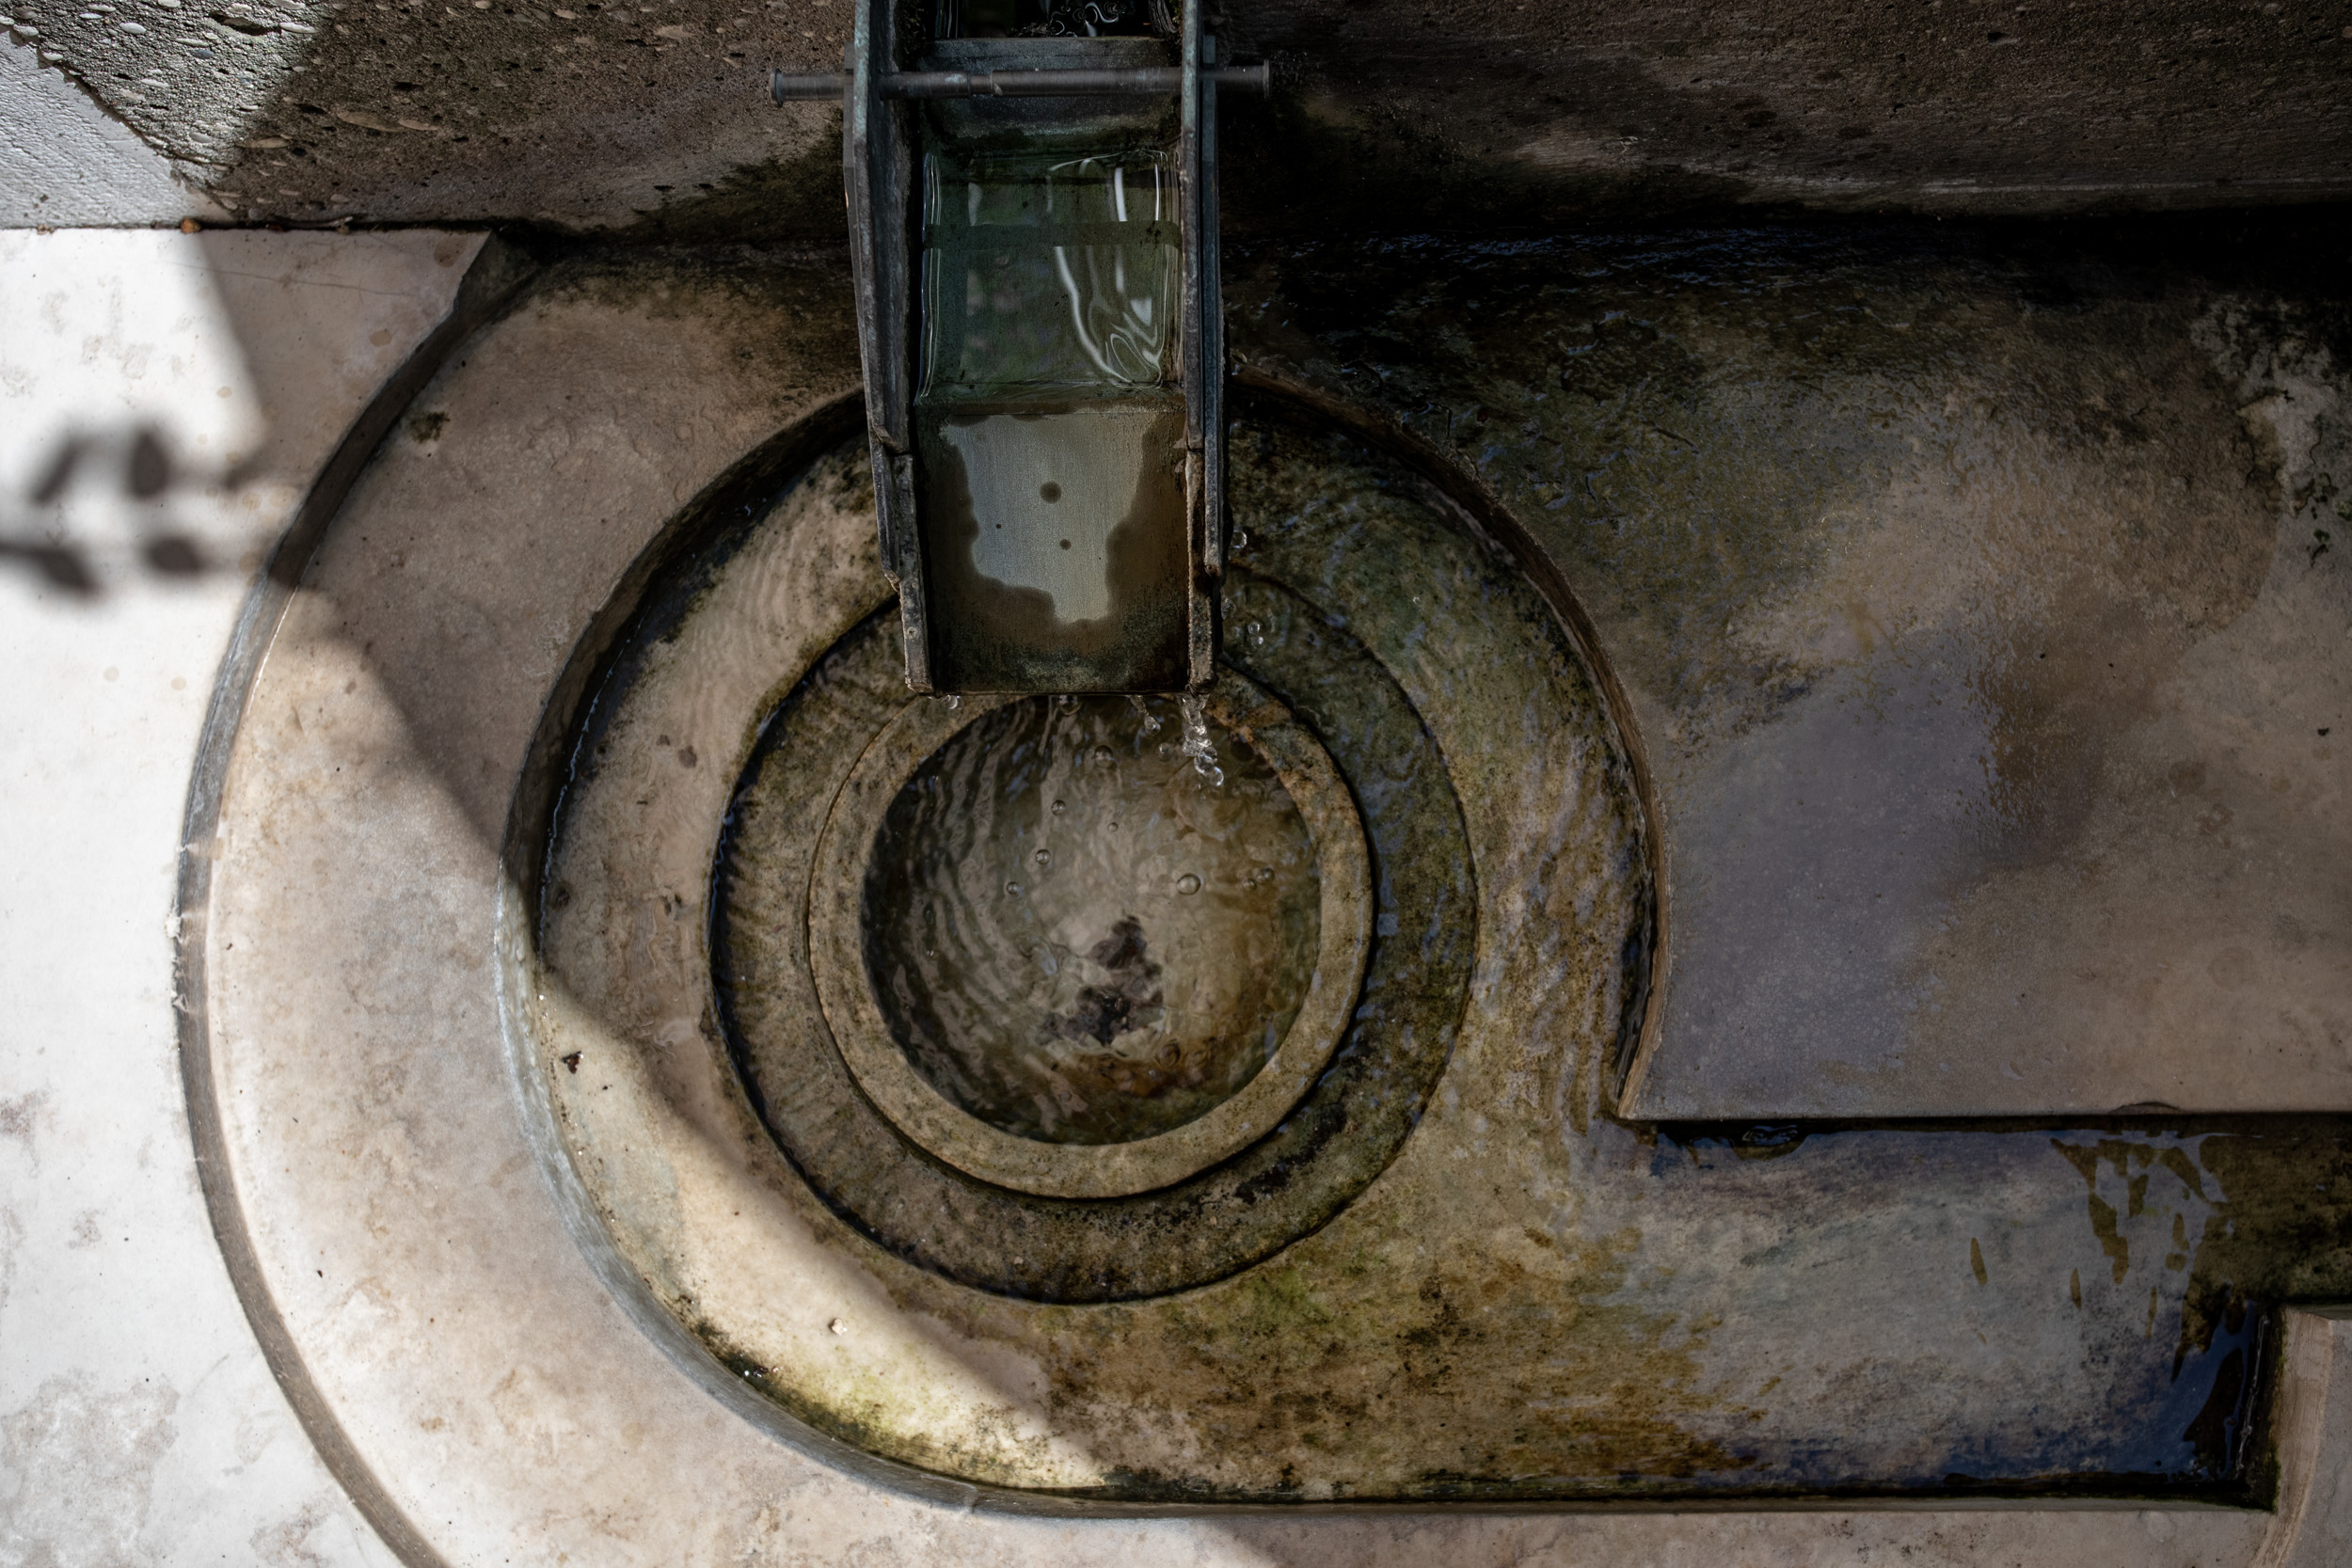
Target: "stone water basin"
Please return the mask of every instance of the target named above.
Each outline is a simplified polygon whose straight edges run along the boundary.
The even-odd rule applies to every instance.
[[[1709,1089],[1676,1023],[1739,991],[1717,891],[1736,844],[1690,781],[1774,725],[1755,716],[1698,736],[1635,620],[1730,591],[1692,562],[1621,601],[1501,471],[1383,403],[1318,388],[1313,341],[1263,333],[1238,405],[1222,687],[1197,716],[1215,784],[1194,766],[1180,708],[933,705],[898,688],[863,473],[843,422],[844,345],[788,288],[760,305],[676,284],[667,316],[641,318],[644,277],[580,268],[549,280],[428,389],[331,531],[254,687],[223,806],[211,1022],[261,1264],[352,1439],[421,1506],[458,1481],[429,1454],[453,1419],[499,1497],[591,1452],[606,1486],[666,1444],[659,1473],[722,1513],[801,1451],[916,1494],[1078,1511],[1308,1504],[1997,1498],[2263,1503],[2283,1309],[2340,1291],[2342,1133],[2323,1090],[2302,1116],[1963,1106],[1920,1099],[1934,1121],[1791,1116],[1786,1099]],[[602,384],[698,388],[673,457],[633,427],[548,446],[580,356]],[[527,460],[550,486],[520,518],[539,554],[471,543],[501,470]],[[340,865],[332,917],[296,924],[257,890],[309,883]],[[1640,1100],[1677,1081],[1760,1113],[1702,1119]],[[303,1016],[346,1020],[341,1083],[302,1052]],[[1150,796],[1157,815],[1134,849],[1108,843],[1110,815]],[[961,905],[947,962],[918,911]],[[405,1393],[438,1357],[453,1369],[428,1412]],[[932,779],[994,810],[923,811]],[[2170,405],[2188,429],[2206,417],[2193,377]],[[328,1289],[328,1262],[400,1289]],[[478,1445],[500,1430],[536,1434],[496,1461]],[[1115,753],[1097,795],[1076,787],[1100,749]]]

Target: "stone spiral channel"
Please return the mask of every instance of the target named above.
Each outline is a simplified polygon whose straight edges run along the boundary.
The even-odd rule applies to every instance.
[[[787,1409],[879,1452],[914,1454],[900,1437],[844,1415],[861,1402],[778,1315],[841,1255],[914,1270],[900,1288],[962,1313],[990,1298],[1031,1311],[1170,1301],[1263,1265],[1349,1211],[1394,1164],[1442,1089],[1488,947],[1522,941],[1525,895],[1484,886],[1466,788],[1542,826],[1543,842],[1597,828],[1609,893],[1602,950],[1645,952],[1648,871],[1629,764],[1567,629],[1500,547],[1412,473],[1339,432],[1280,422],[1246,431],[1233,503],[1236,548],[1222,587],[1220,684],[1205,708],[1225,760],[1266,766],[1310,825],[1323,909],[1311,991],[1253,1077],[1133,1133],[1040,1137],[952,1085],[909,1043],[904,1002],[879,996],[874,909],[887,802],[926,755],[986,729],[1001,704],[912,698],[903,686],[895,613],[870,556],[870,505],[860,454],[842,449],[676,544],[639,575],[648,586],[597,659],[559,746],[523,1025],[568,1164],[620,1256],[688,1330]],[[1488,694],[1520,688],[1577,695],[1535,718]],[[1625,974],[1632,1012],[1647,975]],[[1546,862],[1514,857],[1505,882]],[[1449,756],[1440,733],[1477,738]],[[1154,1145],[1186,1151],[1152,1165]],[[1614,1037],[1583,1048],[1605,1062]]]
[[[1227,589],[1232,618],[1261,627],[1258,646],[1229,651],[1256,681],[1302,707],[1360,802],[1380,891],[1375,937],[1346,1034],[1327,1071],[1267,1135],[1214,1167],[1157,1190],[1093,1203],[1045,1198],[981,1180],[925,1152],[859,1091],[820,1008],[798,931],[809,923],[810,852],[819,825],[858,753],[814,737],[874,733],[905,705],[895,624],[880,616],[838,648],[798,689],[765,732],[723,854],[715,958],[731,1038],[765,1120],[793,1164],[834,1210],[890,1250],[968,1286],[1038,1300],[1104,1301],[1162,1294],[1221,1277],[1261,1259],[1328,1219],[1386,1166],[1409,1132],[1444,1067],[1469,979],[1474,895],[1459,815],[1439,756],[1409,705],[1360,647],[1273,581],[1242,575]]]

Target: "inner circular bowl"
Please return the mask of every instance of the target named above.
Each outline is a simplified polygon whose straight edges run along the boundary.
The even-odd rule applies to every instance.
[[[1242,1090],[1276,1053],[1312,984],[1320,939],[1320,880],[1313,836],[1267,759],[1216,722],[1186,720],[1178,699],[1039,697],[1004,705],[963,727],[920,765],[891,801],[873,841],[862,895],[862,945],[867,975],[889,1033],[914,1070],[954,1105],[1004,1132],[1054,1144],[1104,1145],[1145,1139],[1194,1121]]]

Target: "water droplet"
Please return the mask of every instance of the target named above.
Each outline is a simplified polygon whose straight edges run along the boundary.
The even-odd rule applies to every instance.
[[[1232,552],[1237,553],[1248,547],[1250,543],[1250,536],[1247,531],[1236,530],[1232,536],[1229,548]]]
[[[1022,895],[1023,886],[1017,881],[1008,881],[1005,885],[1005,894],[1008,898],[1016,898]]]
[[[1034,852],[1032,857],[1034,863],[1041,870],[1050,867],[1052,860],[1052,851],[1048,848],[1041,847]]]
[[[1051,802],[1051,814],[1057,816],[1064,815],[1067,809],[1065,802],[1059,800],[1056,800]]]
[[[1092,761],[1098,766],[1107,767],[1114,761],[1114,754],[1108,746],[1097,746],[1092,754]]]
[[[1221,769],[1216,766],[1216,753],[1207,730],[1204,700],[1196,694],[1186,694],[1178,699],[1183,723],[1182,753],[1192,758],[1196,772],[1216,786],[1221,786],[1223,780]]]
[[[1265,631],[1261,623],[1253,620],[1246,624],[1244,630],[1244,636],[1247,645],[1253,649],[1263,648],[1266,641]]]
[[[1200,878],[1192,873],[1185,873],[1177,879],[1176,887],[1179,894],[1188,895],[1198,893],[1201,885]]]
[[[837,1336],[845,1336],[849,1331],[849,1326],[844,1319],[836,1317],[829,1321],[828,1327],[831,1332]]]
[[[950,710],[960,709],[961,705],[961,699],[960,695],[950,695],[946,700]]]

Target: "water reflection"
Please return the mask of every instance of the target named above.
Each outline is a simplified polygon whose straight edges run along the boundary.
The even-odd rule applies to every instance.
[[[1185,487],[1181,468],[1184,413],[1173,350],[1180,237],[1173,163],[1164,149],[1105,147],[1080,154],[933,150],[924,160],[923,363],[915,422],[925,497],[921,523],[931,600],[931,679],[946,690],[1170,690],[1186,685],[1192,596]]]
[[[1028,388],[1119,389],[1154,386],[1169,379],[1179,243],[1173,164],[1162,150],[1139,150],[1082,155],[930,153],[926,158],[923,267],[924,395],[934,398]]]

